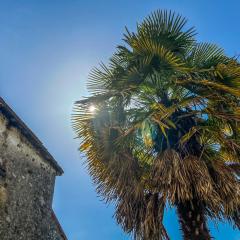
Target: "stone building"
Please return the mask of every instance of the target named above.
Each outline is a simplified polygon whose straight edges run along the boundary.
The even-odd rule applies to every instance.
[[[0,99],[0,240],[65,240],[67,239],[52,209],[52,202],[54,190],[55,177],[64,174],[61,168],[40,141],[34,134],[4,101],[1,97]]]

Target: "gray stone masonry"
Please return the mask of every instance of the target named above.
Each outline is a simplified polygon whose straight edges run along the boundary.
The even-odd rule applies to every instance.
[[[49,158],[46,158],[43,153],[46,149],[41,150],[41,145],[37,149],[37,144],[33,144],[33,140],[28,138],[27,132],[30,131],[26,126],[20,128],[18,124],[22,123],[18,118],[14,122],[14,115],[9,117],[4,111],[0,111],[0,240],[67,240],[64,234],[59,228],[57,219],[53,218],[52,205],[53,194],[54,192],[55,177],[62,174],[61,168],[54,162],[49,161]]]

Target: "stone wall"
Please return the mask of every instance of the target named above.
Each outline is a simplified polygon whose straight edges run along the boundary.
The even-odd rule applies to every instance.
[[[48,239],[61,240],[67,240],[67,238],[64,233],[61,226],[60,225],[57,218],[56,217],[54,213],[55,212],[52,212],[51,225],[50,223],[51,229],[49,232],[49,234]]]
[[[0,240],[43,240],[52,239],[56,240],[57,238],[49,237],[52,227],[51,208],[54,189],[54,185],[56,173],[55,169],[41,156],[40,156],[28,141],[16,128],[9,126],[8,121],[1,113],[0,116],[0,164],[6,171],[6,177],[0,177]]]

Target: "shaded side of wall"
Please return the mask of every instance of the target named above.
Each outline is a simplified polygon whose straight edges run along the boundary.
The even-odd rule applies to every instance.
[[[49,234],[51,230],[52,199],[53,197],[55,177],[57,174],[55,169],[41,156],[38,153],[28,141],[16,128],[9,126],[8,121],[4,116],[0,114],[0,164],[5,172],[5,176],[0,177],[0,196],[2,196],[0,202],[0,240],[45,240],[50,239],[55,240],[58,238],[50,238]]]

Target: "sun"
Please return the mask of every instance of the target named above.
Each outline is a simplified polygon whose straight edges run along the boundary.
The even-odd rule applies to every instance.
[[[92,113],[94,113],[96,111],[96,107],[94,105],[90,105],[89,107],[89,111]]]

